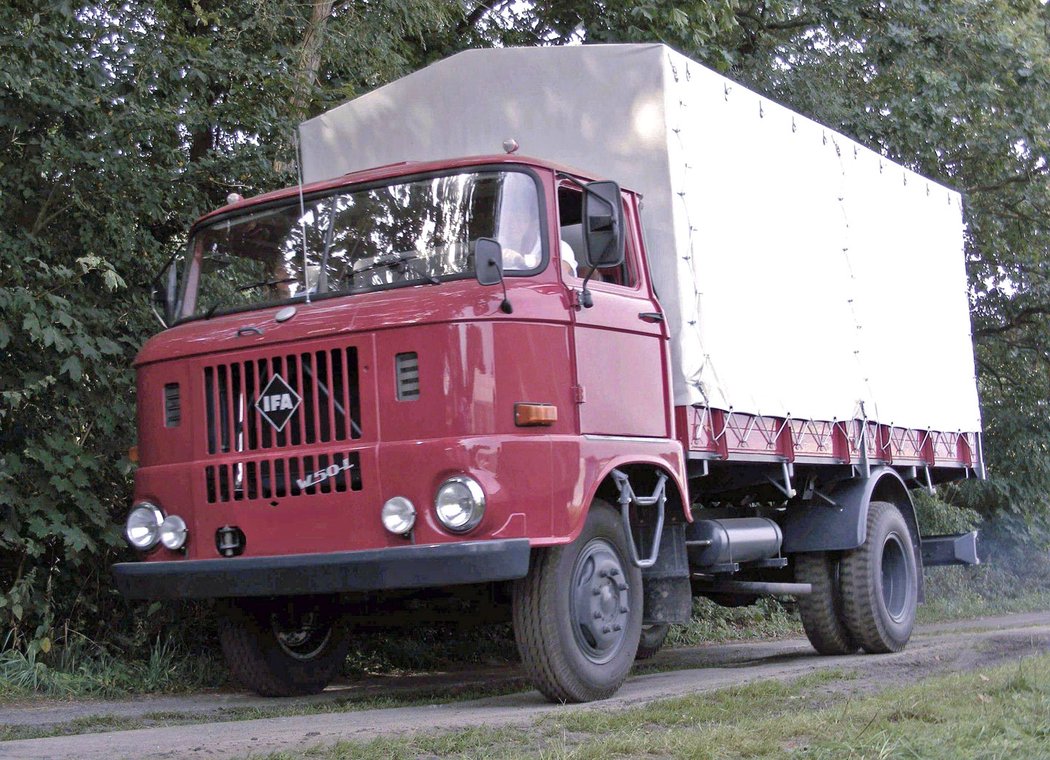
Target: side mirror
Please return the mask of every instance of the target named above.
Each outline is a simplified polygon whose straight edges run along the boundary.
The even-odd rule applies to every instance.
[[[175,264],[177,256],[173,256],[155,278],[151,284],[151,306],[156,316],[165,328],[170,326],[174,321],[177,296],[178,280],[178,273]]]
[[[500,284],[503,279],[502,249],[500,244],[497,240],[490,238],[479,238],[475,245],[475,275],[479,284],[486,286]]]
[[[585,249],[584,253],[587,266],[596,269],[619,266],[623,261],[625,254],[625,226],[620,187],[614,181],[590,182],[584,186],[583,211]]]

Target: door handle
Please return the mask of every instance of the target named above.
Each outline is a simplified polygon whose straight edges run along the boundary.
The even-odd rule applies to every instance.
[[[638,315],[643,321],[651,323],[664,322],[664,314],[657,312],[643,312]]]

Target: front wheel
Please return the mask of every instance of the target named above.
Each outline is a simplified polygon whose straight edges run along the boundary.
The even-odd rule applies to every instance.
[[[571,544],[538,550],[528,575],[515,583],[513,609],[515,636],[524,666],[537,689],[553,702],[583,702],[606,698],[615,693],[627,676],[638,649],[642,615],[642,581],[640,569],[632,565],[620,517],[606,502],[596,501],[591,508],[580,536]]]
[[[868,513],[866,540],[859,548],[843,554],[840,564],[840,580],[842,588],[842,603],[845,622],[856,642],[868,653],[886,653],[901,651],[908,642],[915,622],[918,594],[918,572],[911,534],[907,524],[898,508],[888,502],[871,502]]]
[[[219,634],[223,652],[233,680],[263,696],[299,696],[320,692],[340,671],[350,646],[350,632],[336,608],[325,600],[313,599],[293,599],[259,600],[230,600],[220,611]]]

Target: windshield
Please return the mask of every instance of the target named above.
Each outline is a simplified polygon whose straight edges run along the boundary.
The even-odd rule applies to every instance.
[[[509,171],[483,171],[428,178],[310,198],[301,204],[298,198],[288,199],[283,205],[224,219],[199,230],[190,242],[191,265],[184,268],[179,315],[184,318],[252,308],[302,297],[366,292],[379,289],[430,284],[474,274],[474,245],[480,237],[495,237],[503,247],[505,272],[531,272],[543,263],[536,183],[528,173]]]

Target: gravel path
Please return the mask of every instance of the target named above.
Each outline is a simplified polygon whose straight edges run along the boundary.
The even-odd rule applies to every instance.
[[[294,700],[271,700],[236,694],[205,694],[186,697],[158,697],[125,702],[82,702],[8,706],[0,710],[0,723],[11,725],[54,725],[91,716],[143,717],[156,712],[194,715],[202,722],[189,725],[0,742],[0,758],[76,758],[104,760],[119,758],[221,758],[242,757],[347,740],[364,740],[411,731],[446,730],[476,726],[530,726],[538,717],[554,711],[628,708],[660,699],[768,679],[791,679],[820,668],[842,668],[856,673],[848,683],[851,694],[876,691],[939,674],[990,666],[1021,657],[1050,652],[1050,612],[1005,616],[919,627],[906,652],[875,656],[818,657],[803,639],[707,646],[662,652],[653,660],[667,671],[633,676],[615,697],[593,705],[567,707],[547,704],[535,691],[454,703],[221,722],[209,720],[231,708],[295,706],[368,694],[390,696],[438,687],[456,688],[521,678],[517,669],[509,667],[387,679],[370,679],[334,688],[316,697]]]

